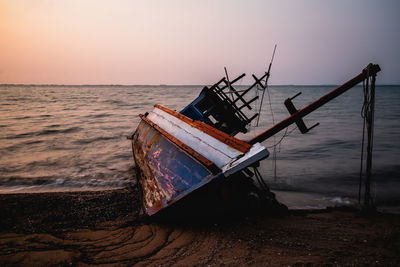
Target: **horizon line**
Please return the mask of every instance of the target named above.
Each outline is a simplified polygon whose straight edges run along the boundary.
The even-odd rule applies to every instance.
[[[143,86],[144,87],[181,87],[188,86],[192,87],[199,86],[211,86],[214,84],[53,84],[39,83],[35,84],[35,83],[30,84],[26,83],[1,83],[0,86],[60,86],[58,87],[66,86],[64,87],[73,86],[77,86],[81,87],[86,86],[94,87],[97,86],[101,87],[110,86],[135,87]],[[341,84],[271,84],[270,86],[326,86],[338,86]],[[400,83],[386,84],[381,84],[377,83],[376,86],[400,86]],[[250,86],[253,84],[244,84],[240,85],[236,85],[241,87],[246,86]],[[355,86],[362,85],[360,83]]]

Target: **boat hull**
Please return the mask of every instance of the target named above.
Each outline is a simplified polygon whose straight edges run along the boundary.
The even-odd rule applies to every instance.
[[[216,178],[221,176],[221,174],[214,174],[200,163],[159,132],[144,121],[142,121],[139,125],[133,137],[133,150],[137,171],[139,181],[142,188],[143,196],[143,209],[146,214],[151,215],[168,206],[198,188]]]
[[[163,209],[173,204],[194,191],[213,181],[218,181],[234,174],[246,167],[268,156],[267,149],[258,144],[252,146],[208,126],[200,125],[188,118],[164,107],[157,105],[149,115],[141,115],[141,121],[132,137],[132,148],[139,182],[142,188],[143,213],[151,216]]]

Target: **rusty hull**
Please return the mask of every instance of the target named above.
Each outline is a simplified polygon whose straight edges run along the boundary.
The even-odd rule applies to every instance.
[[[185,151],[147,121],[142,119],[132,139],[133,152],[139,181],[142,188],[143,196],[142,195],[143,212],[150,216],[154,214],[177,201],[188,194],[213,180],[223,176],[221,172],[217,173],[208,167],[202,162],[192,157]]]

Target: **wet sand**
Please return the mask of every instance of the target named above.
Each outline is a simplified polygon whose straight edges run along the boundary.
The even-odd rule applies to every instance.
[[[136,188],[93,192],[19,194],[0,195],[0,266],[72,265],[83,266],[99,265],[136,266],[214,266],[336,266],[348,265],[363,266],[367,265],[390,266],[398,266],[400,259],[400,215],[377,214],[369,217],[361,216],[356,211],[347,209],[331,209],[315,211],[292,211],[286,215],[254,216],[214,221],[209,219],[198,223],[183,222],[178,224],[137,220],[138,203]]]

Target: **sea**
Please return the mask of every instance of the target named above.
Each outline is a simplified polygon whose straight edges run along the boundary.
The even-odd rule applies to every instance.
[[[115,189],[136,184],[131,142],[126,138],[134,132],[140,120],[138,115],[152,110],[156,103],[180,111],[198,95],[204,86],[137,85],[133,86],[112,85],[0,85],[0,194],[73,191]],[[304,120],[309,127],[319,122],[321,124],[304,135],[293,125],[262,143],[270,150],[270,157],[262,161],[259,169],[265,181],[280,201],[294,209],[323,208],[329,206],[357,204],[359,200],[361,155],[363,124],[361,113],[364,98],[362,86],[357,86],[307,116]],[[379,209],[400,212],[400,85],[376,87],[375,119],[371,190],[372,199]],[[293,101],[296,107],[300,108],[312,102],[336,87],[335,85],[313,86],[288,85],[284,86],[270,86],[264,98],[258,125],[253,121],[247,134],[241,134],[236,137],[246,140],[289,116],[283,103],[285,99],[301,92]],[[247,113],[251,115],[258,110],[261,101],[257,101]],[[361,182],[361,204],[363,199],[364,186]]]

